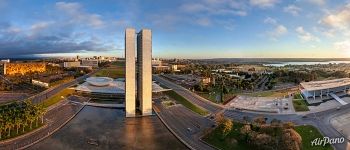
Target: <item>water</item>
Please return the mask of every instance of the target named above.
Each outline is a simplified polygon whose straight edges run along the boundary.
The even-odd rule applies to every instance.
[[[94,149],[130,149],[137,150],[150,149],[154,150],[175,149],[187,149],[162,123],[157,116],[144,117],[140,118],[124,118],[125,112],[120,109],[115,109],[101,108],[86,106],[80,113],[61,129],[46,139],[31,147],[28,149],[44,149],[67,150],[79,149],[83,150]],[[93,140],[97,140],[98,146],[89,144],[87,142]]]
[[[346,63],[346,64],[350,63],[350,61],[325,61],[319,62],[321,61],[316,61],[314,62],[285,62],[277,63],[265,64],[262,65],[266,66],[281,67],[287,66],[285,65],[310,65],[325,64],[337,64]]]

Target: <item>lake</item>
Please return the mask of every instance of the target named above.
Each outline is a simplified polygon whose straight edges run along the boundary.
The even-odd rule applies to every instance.
[[[265,64],[262,65],[266,66],[281,67],[283,67],[287,65],[310,65],[325,64],[337,64],[346,63],[346,64],[350,63],[350,61],[324,61],[322,62],[283,62],[277,63]]]

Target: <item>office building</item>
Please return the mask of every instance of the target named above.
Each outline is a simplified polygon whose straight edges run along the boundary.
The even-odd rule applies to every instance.
[[[135,69],[136,71],[135,64],[135,52],[136,54],[135,49],[136,44],[135,39],[135,29],[128,28],[125,32],[125,61],[126,59],[125,66],[125,101],[126,113],[126,117],[134,117],[136,114],[136,80],[136,76]]]
[[[136,35],[135,29],[128,28],[125,32],[125,56],[126,62],[125,69],[126,67],[125,84],[126,117],[132,117],[136,115],[136,108],[139,108],[141,115],[146,116],[152,114],[152,39],[151,30],[145,29],[142,30]],[[135,56],[137,56],[136,62],[135,60]],[[137,55],[135,50],[137,49]]]
[[[152,113],[152,90],[151,88],[152,82],[152,37],[151,30],[147,29],[142,29],[137,35],[137,60],[138,76],[137,81],[138,85],[137,90],[137,96],[140,103],[140,109],[142,113],[142,115],[151,115]]]

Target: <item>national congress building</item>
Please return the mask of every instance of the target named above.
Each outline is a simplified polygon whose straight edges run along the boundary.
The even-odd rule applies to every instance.
[[[126,62],[125,67],[125,97],[126,117],[135,117],[137,109],[141,111],[141,115],[146,116],[152,114],[152,66],[151,62],[152,58],[152,35],[151,30],[147,29],[142,29],[140,32],[136,33],[135,29],[131,28],[127,28],[125,31],[125,58]]]

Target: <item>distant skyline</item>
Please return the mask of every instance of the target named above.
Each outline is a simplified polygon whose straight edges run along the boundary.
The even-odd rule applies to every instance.
[[[224,0],[180,0],[174,1],[152,0],[112,0],[66,1],[44,0],[31,1],[23,0],[0,0],[0,57],[47,56],[68,56],[73,57],[77,55],[84,57],[89,56],[111,56],[122,57],[124,46],[124,28],[129,27],[134,27],[138,30],[142,28],[150,28],[153,33],[153,56],[165,58],[279,58],[345,58],[350,57],[350,0]]]

